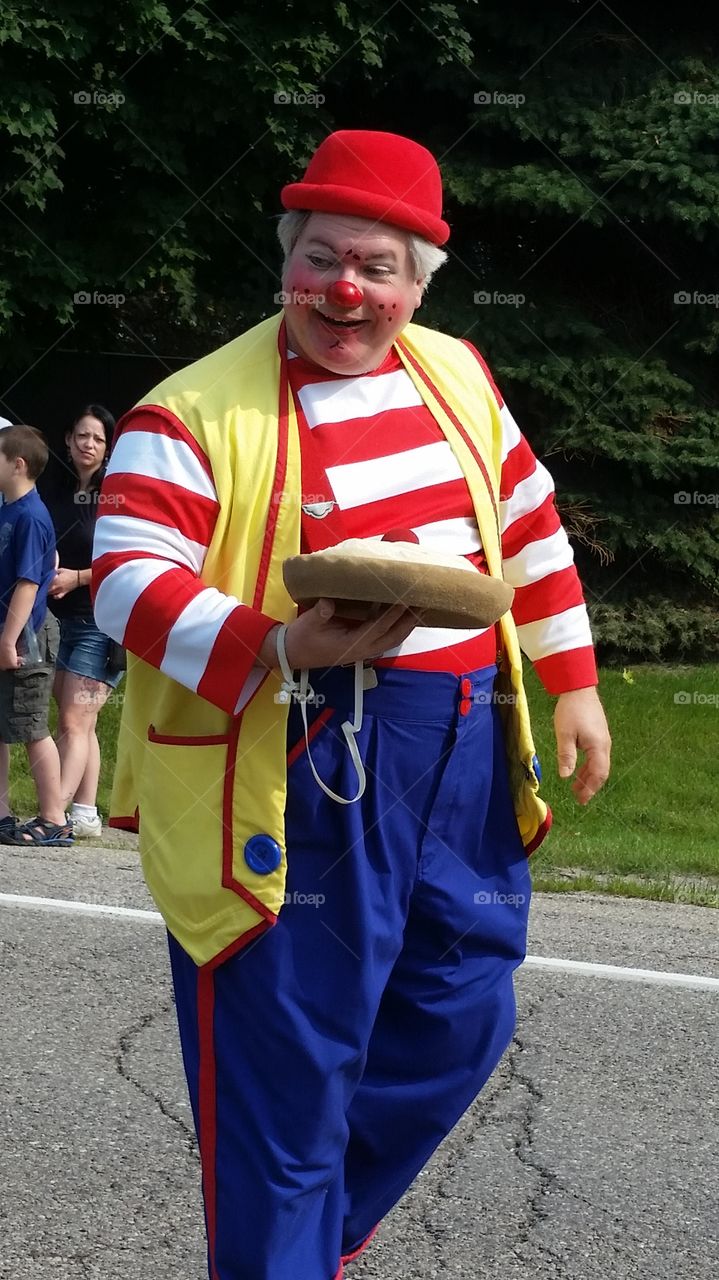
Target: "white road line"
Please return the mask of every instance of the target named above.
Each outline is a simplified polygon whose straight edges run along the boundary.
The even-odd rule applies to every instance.
[[[160,912],[138,909],[68,900],[0,893],[0,903],[34,909],[52,911],[59,913],[105,915],[156,922],[161,920]]]
[[[525,967],[539,968],[615,980],[640,982],[702,990],[719,990],[719,978],[668,971],[662,971],[556,958],[527,955],[524,963]],[[155,911],[68,900],[0,893],[0,904],[64,914],[80,914],[117,917],[156,923],[161,921],[161,914]]]
[[[615,980],[640,982],[702,990],[719,990],[719,978],[668,971],[662,971],[556,958],[526,955],[524,966],[561,971]]]

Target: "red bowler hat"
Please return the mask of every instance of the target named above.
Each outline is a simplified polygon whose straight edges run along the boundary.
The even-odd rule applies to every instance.
[[[320,145],[311,160],[301,181],[287,185],[280,191],[283,208],[352,215],[391,224],[422,236],[437,246],[446,242],[450,233],[449,225],[442,218],[442,188],[439,168],[433,156],[426,148],[412,140],[392,133],[358,130],[343,130],[332,133]]]

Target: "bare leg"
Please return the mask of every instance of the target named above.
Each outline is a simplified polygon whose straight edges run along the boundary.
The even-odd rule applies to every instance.
[[[74,797],[74,803],[91,806],[95,806],[98,786],[101,762],[100,747],[96,732],[94,730],[89,737],[88,761],[82,779]]]
[[[106,700],[110,690],[106,684],[71,672],[64,672],[58,709],[57,743],[61,764],[63,802],[66,808],[75,798],[88,766],[91,754],[91,742],[95,735],[95,728],[98,712]],[[94,803],[94,797],[91,801],[77,800],[81,803]],[[95,789],[98,784],[95,776]]]
[[[49,735],[41,740],[27,743],[26,747],[29,763],[37,789],[39,816],[45,821],[64,826],[66,819],[61,797],[60,772],[60,760],[56,745],[52,737]]]

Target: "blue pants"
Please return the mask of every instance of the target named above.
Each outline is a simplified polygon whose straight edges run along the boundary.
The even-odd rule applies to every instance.
[[[514,1031],[513,972],[524,957],[531,881],[508,789],[503,739],[492,695],[493,668],[465,676],[381,670],[379,688],[366,692],[364,722],[358,740],[368,774],[367,793],[356,805],[341,806],[326,797],[311,777],[305,752],[292,753],[287,806],[288,875],[286,901],[276,926],[218,967],[198,969],[172,937],[170,949],[184,1059],[195,1120],[203,1135],[203,1178],[211,1280],[330,1280],[341,1275],[341,1255],[352,1252],[396,1203],[492,1074]],[[357,782],[339,726],[352,710],[352,671],[338,669],[311,680],[333,711],[312,740],[312,756],[322,779],[341,795],[354,795]],[[291,709],[289,746],[303,737],[298,709]]]

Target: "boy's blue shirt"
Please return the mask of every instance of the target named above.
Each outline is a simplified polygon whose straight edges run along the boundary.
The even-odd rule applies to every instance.
[[[54,576],[56,540],[52,521],[45,505],[34,488],[15,502],[5,502],[0,509],[0,627],[4,625],[13,592],[18,581],[22,579],[37,583],[38,588],[30,620],[34,630],[38,631],[46,616],[48,588]]]

